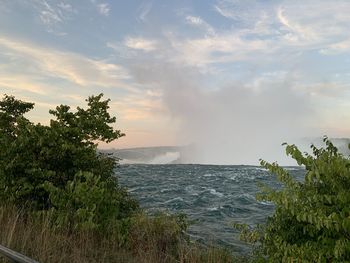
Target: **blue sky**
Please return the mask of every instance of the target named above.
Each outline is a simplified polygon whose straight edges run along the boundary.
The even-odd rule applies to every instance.
[[[253,144],[259,143],[263,138],[273,138],[279,141],[295,138],[325,135],[340,137],[350,137],[350,92],[349,88],[350,70],[350,1],[260,1],[214,0],[180,1],[160,0],[156,1],[58,0],[0,0],[0,91],[36,103],[36,108],[31,115],[32,120],[45,123],[48,118],[48,110],[58,104],[81,105],[87,96],[102,92],[112,100],[111,111],[118,116],[118,127],[128,135],[111,146],[120,147],[185,144],[196,142],[201,144],[209,142],[208,148],[227,146],[233,148],[254,136]]]

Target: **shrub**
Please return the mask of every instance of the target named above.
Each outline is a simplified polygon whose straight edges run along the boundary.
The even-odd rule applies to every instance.
[[[49,111],[54,117],[47,126],[30,122],[24,115],[33,108],[35,104],[17,100],[12,96],[5,95],[0,105],[0,202],[7,203],[13,203],[20,207],[26,206],[36,211],[49,211],[56,215],[57,223],[67,224],[75,228],[80,227],[87,228],[106,228],[112,221],[127,217],[138,208],[137,202],[130,197],[125,190],[118,186],[116,177],[113,172],[116,166],[116,160],[110,156],[102,154],[97,152],[97,142],[102,141],[108,143],[125,135],[111,126],[116,121],[116,117],[111,117],[108,111],[109,100],[102,100],[103,93],[97,96],[91,96],[86,100],[88,105],[87,110],[79,107],[73,113],[68,105],[61,105]]]
[[[284,185],[283,190],[275,190],[264,187],[263,192],[257,196],[259,200],[272,201],[275,205],[275,213],[270,217],[263,228],[248,231],[244,227],[246,237],[251,241],[260,243],[260,250],[261,260],[267,260],[273,262],[349,262],[350,260],[350,161],[338,152],[337,148],[325,137],[325,148],[318,148],[313,145],[311,147],[313,154],[301,153],[295,145],[286,145],[286,153],[296,160],[298,164],[305,167],[305,178],[303,182],[296,181],[286,170],[274,163],[261,162],[261,164],[277,177]]]

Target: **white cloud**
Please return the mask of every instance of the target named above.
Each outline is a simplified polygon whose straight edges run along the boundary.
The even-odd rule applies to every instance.
[[[147,52],[153,51],[157,49],[157,41],[155,40],[147,39],[139,37],[134,38],[132,37],[128,37],[124,42],[125,46],[131,49],[140,50]]]
[[[192,16],[188,15],[186,18],[187,23],[197,27],[202,28],[209,34],[211,35],[215,35],[215,31],[211,25],[210,25],[200,17],[196,16]]]
[[[269,5],[265,5],[258,1],[254,0],[247,0],[243,1],[237,0],[220,0],[214,5],[214,9],[221,15],[226,18],[235,20],[246,25],[253,24],[256,19],[260,16],[260,12],[261,12]]]
[[[66,21],[71,19],[75,13],[77,15],[77,10],[73,8],[73,6],[64,2],[58,2],[46,0],[33,0],[28,2],[33,9],[37,12],[40,20],[45,27],[48,32],[53,33],[57,35],[65,35],[66,33],[62,31],[62,26]]]
[[[284,33],[284,38],[292,44],[294,43],[296,44],[307,45],[313,42],[316,42],[320,40],[319,36],[315,30],[310,26],[304,23],[304,24],[298,22],[298,20],[294,21],[293,22],[292,18],[288,18],[285,14],[285,10],[282,6],[277,9],[277,16],[279,21],[282,25],[283,26],[282,30],[284,30],[288,32]]]
[[[48,87],[47,85],[44,85],[37,81],[32,78],[18,74],[12,74],[8,72],[1,72],[0,75],[0,87],[6,89],[16,90],[21,91],[29,91],[29,92],[41,95],[45,95],[47,93]]]
[[[42,10],[40,13],[40,18],[43,23],[48,26],[50,26],[57,23],[62,22],[62,18],[60,16],[48,3],[44,1],[46,9]]]
[[[110,7],[108,3],[102,3],[97,5],[98,10],[101,15],[108,16],[110,12],[111,8],[110,10]]]
[[[350,1],[335,1],[330,4],[325,1],[309,1],[302,4],[299,2],[289,2],[287,1],[277,9],[277,14],[278,22],[283,26],[279,29],[286,41],[293,45],[303,46],[308,49],[322,49],[348,38],[348,31],[350,24],[350,17],[346,15],[350,12]]]
[[[126,84],[126,80],[130,78],[127,72],[122,66],[115,64],[106,62],[102,60],[95,60],[76,53],[60,51],[48,48],[39,47],[34,44],[6,38],[0,38],[0,49],[8,51],[17,57],[15,65],[17,69],[21,69],[23,72],[28,72],[28,75],[33,74],[33,67],[36,74],[47,77],[51,77],[66,80],[76,85],[85,86],[119,87],[129,89],[129,85]],[[32,71],[28,71],[30,68]]]
[[[187,16],[186,19],[188,23],[195,25],[203,25],[204,23],[204,21],[199,17],[191,16]]]
[[[76,11],[72,6],[72,5],[62,2],[57,5],[57,6],[63,10],[66,10],[68,12],[76,12]]]
[[[247,1],[225,0],[218,0],[214,6],[215,10],[225,17],[234,20],[235,26],[216,28],[210,25],[201,17],[189,15],[185,17],[187,23],[205,30],[205,34],[201,37],[179,36],[173,32],[166,32],[165,36],[174,52],[168,52],[168,60],[202,68],[214,67],[221,63],[233,63],[239,61],[248,61],[258,63],[262,61],[276,63],[276,59],[286,59],[295,61],[305,52],[316,50],[323,54],[331,55],[350,51],[350,43],[348,34],[350,26],[350,16],[345,15],[350,12],[350,1],[337,1],[330,5],[326,2],[319,1],[299,2],[284,1],[280,4],[272,3],[263,5],[258,1],[251,0]]]
[[[202,67],[213,63],[225,63],[244,60],[245,59],[252,58],[252,52],[269,52],[273,49],[269,47],[269,42],[260,40],[244,40],[239,34],[232,33],[222,34],[216,36],[185,40],[181,40],[173,38],[169,39],[179,56],[174,56],[174,59],[180,61],[184,62],[189,65]]]

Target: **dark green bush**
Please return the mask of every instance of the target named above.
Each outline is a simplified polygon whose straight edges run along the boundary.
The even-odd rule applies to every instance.
[[[118,186],[116,177],[113,172],[116,166],[116,160],[110,156],[102,154],[97,152],[97,141],[110,142],[124,135],[118,130],[114,130],[111,124],[115,123],[116,119],[108,114],[109,100],[102,100],[102,94],[87,98],[88,108],[84,109],[79,107],[73,113],[68,105],[61,105],[50,111],[55,118],[51,120],[49,125],[34,124],[23,115],[32,109],[34,104],[17,100],[12,96],[5,95],[0,105],[0,202],[14,203],[19,207],[27,206],[36,211],[49,211],[56,215],[57,222],[73,227],[94,228],[106,228],[112,221],[127,217],[138,208],[137,202],[130,197],[125,190]]]
[[[303,182],[296,181],[286,170],[274,163],[261,162],[261,164],[277,177],[284,185],[283,190],[275,190],[264,187],[263,192],[257,196],[259,200],[272,201],[275,205],[275,213],[268,220],[265,226],[251,231],[243,226],[244,236],[248,241],[258,242],[260,250],[261,260],[272,262],[350,262],[350,161],[338,152],[337,148],[325,136],[324,141],[327,147],[319,149],[313,145],[311,147],[313,154],[301,153],[295,145],[286,145],[286,153],[296,160],[298,164],[305,167],[305,178]]]

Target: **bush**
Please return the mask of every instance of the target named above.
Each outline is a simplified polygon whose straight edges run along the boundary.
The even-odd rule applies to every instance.
[[[138,207],[137,202],[130,197],[125,190],[118,186],[116,177],[113,172],[116,166],[116,160],[110,156],[102,154],[97,152],[97,142],[102,141],[108,143],[124,135],[118,130],[114,130],[111,124],[115,123],[116,119],[108,114],[109,100],[102,100],[103,93],[97,96],[91,96],[86,100],[88,105],[87,110],[79,107],[73,113],[68,105],[61,105],[49,111],[54,117],[47,126],[31,122],[23,115],[34,108],[34,104],[17,100],[12,96],[5,95],[0,105],[0,203],[12,203],[20,207],[28,206],[35,211],[49,211],[56,215],[58,225],[63,224],[73,227],[94,228],[104,229],[114,220],[118,220],[130,216]]]
[[[271,201],[276,205],[275,213],[268,220],[265,226],[250,232],[244,227],[245,235],[248,240],[259,243],[261,259],[275,262],[350,262],[350,161],[338,152],[337,148],[325,136],[324,141],[327,147],[319,149],[313,145],[311,147],[313,154],[301,153],[295,145],[286,145],[286,153],[296,160],[299,165],[304,165],[306,172],[304,182],[297,182],[286,170],[274,163],[261,162],[261,164],[277,177],[284,185],[283,190],[274,190],[265,187],[262,193],[257,196],[259,200]]]
[[[188,227],[187,218],[183,214],[175,215],[169,215],[165,213],[158,213],[153,216],[148,216],[144,214],[140,214],[132,218],[131,223],[131,230],[129,234],[129,245],[134,250],[137,248],[141,253],[156,248],[158,253],[175,255],[179,250],[180,244],[189,241],[186,232]]]
[[[52,207],[50,210],[56,219],[54,220],[56,226],[68,226],[74,229],[78,228],[87,229],[94,229],[107,230],[113,226],[119,220],[129,217],[137,206],[136,201],[129,197],[125,189],[114,186],[110,189],[107,183],[99,177],[89,172],[78,172],[72,181],[68,181],[64,189],[55,186],[51,183],[46,183],[44,188],[48,190],[50,200]]]

